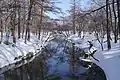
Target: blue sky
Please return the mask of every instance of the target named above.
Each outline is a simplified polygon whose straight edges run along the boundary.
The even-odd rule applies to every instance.
[[[70,8],[71,4],[70,4],[72,0],[58,0],[57,1],[62,3],[58,3],[54,4],[58,7],[60,7],[65,14],[64,16],[69,15],[68,11],[66,10],[70,10]],[[83,9],[87,9],[90,5],[90,1],[89,3],[90,0],[81,0],[81,4],[80,4]],[[47,14],[52,18],[57,18],[62,15],[59,14],[55,14],[57,15],[51,13]]]

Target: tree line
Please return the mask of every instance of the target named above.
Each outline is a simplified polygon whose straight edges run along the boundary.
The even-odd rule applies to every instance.
[[[87,10],[82,9],[81,4],[80,5],[81,0],[72,0],[72,4],[71,9],[69,12],[70,12],[70,16],[65,17],[66,20],[67,18],[65,25],[72,25],[73,31],[73,33],[77,33],[81,34],[81,31],[93,33],[91,32],[95,32],[95,35],[97,39],[103,48],[102,43],[103,43],[103,39],[105,36],[106,34],[107,38],[107,44],[108,50],[111,49],[111,44],[112,36],[111,34],[115,35],[114,36],[114,42],[117,43],[119,39],[120,33],[120,1],[118,0],[105,0],[107,1],[103,0],[99,1],[100,0],[92,0],[90,1],[91,5]]]
[[[16,38],[20,39],[21,38],[25,38],[25,43],[30,40],[30,34],[33,33],[37,33],[35,34],[39,37],[37,38],[40,39],[40,35],[41,29],[44,24],[50,24],[47,21],[50,19],[48,15],[47,17],[47,13],[50,12],[59,13],[60,11],[61,10],[54,5],[55,4],[54,0],[0,0],[0,26],[1,38],[1,42],[3,38],[4,33],[9,39],[9,36],[12,36],[13,38],[13,42],[16,43]]]
[[[61,9],[55,6],[55,3],[57,3],[53,0],[1,0],[0,3],[0,23],[1,41],[2,41],[4,33],[5,33],[5,35],[9,37],[10,33],[13,38],[13,42],[16,43],[16,38],[25,38],[25,43],[30,40],[30,34],[33,33],[40,39],[42,29],[43,30],[49,30],[68,31],[68,33],[72,30],[74,34],[77,33],[78,33],[80,36],[82,31],[87,32],[92,32],[94,31],[96,35],[96,38],[102,46],[103,40],[99,38],[104,38],[107,33],[107,39],[108,49],[112,48],[111,47],[111,43],[110,41],[112,36],[110,35],[111,33],[114,34],[114,42],[117,43],[119,38],[120,32],[120,1],[118,0],[100,0],[102,1],[96,0],[91,0],[90,3],[91,3],[90,8],[89,6],[87,10],[82,9],[81,4],[81,0],[71,0],[71,6],[69,11],[68,9],[69,15],[65,17],[63,12],[62,15],[59,19],[55,19],[55,20],[52,19],[45,13],[50,12],[57,13],[57,14],[61,13]]]

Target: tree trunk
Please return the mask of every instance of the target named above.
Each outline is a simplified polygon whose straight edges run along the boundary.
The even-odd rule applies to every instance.
[[[20,8],[18,8],[18,40],[20,37],[21,30],[20,23],[20,15],[21,17],[20,12]]]
[[[81,23],[79,23],[78,28],[79,26],[78,31],[79,35],[78,33],[79,37],[81,37],[81,26],[82,28]]]
[[[1,28],[0,31],[1,29],[1,40],[0,40],[2,43],[3,33],[3,22],[1,18],[1,26],[0,24]]]
[[[112,3],[113,1],[112,7],[113,7],[114,19],[115,23],[114,21],[114,30],[113,28],[114,36],[114,40],[116,44],[117,42],[117,36],[118,38],[117,33],[117,24],[116,26],[117,22],[117,18],[115,8],[115,3],[114,2],[116,1],[113,0]]]
[[[15,7],[14,6],[13,11],[11,17],[11,24],[12,28],[11,28],[13,39],[13,43],[17,43],[16,42],[15,30],[16,20],[16,7]],[[16,6],[16,2],[15,0],[14,1],[14,5]]]
[[[107,23],[106,27],[107,33],[107,44],[108,50],[111,49],[110,37],[110,33],[109,20],[109,14],[108,9],[109,5],[108,7],[109,1],[110,0],[106,0],[106,17]]]
[[[22,39],[24,37],[25,27],[25,23],[23,23],[22,35]]]
[[[118,17],[118,27],[119,37],[120,35],[120,0],[117,0],[117,5]]]
[[[38,34],[39,32],[38,37],[39,41],[40,40],[40,36],[42,24],[42,20],[43,12],[43,2],[42,0],[41,11],[40,16],[41,14],[40,19],[39,31]]]
[[[26,17],[25,8],[25,3],[23,3],[23,13],[24,11],[23,16],[23,23],[22,27],[23,25],[22,30],[22,39],[24,37],[25,27],[26,22],[25,24]]]
[[[30,2],[28,10],[28,15],[26,28],[25,40],[25,44],[27,39],[29,42],[30,38],[30,26],[29,28],[30,24],[31,16],[31,12],[33,4],[33,0],[30,0]]]
[[[112,5],[107,5],[109,6],[109,10],[110,20],[110,26],[109,24],[111,30],[111,27],[113,30],[112,18],[111,6]]]
[[[73,10],[73,34],[75,34],[75,6],[76,8],[75,0],[74,1],[73,7],[74,5]]]

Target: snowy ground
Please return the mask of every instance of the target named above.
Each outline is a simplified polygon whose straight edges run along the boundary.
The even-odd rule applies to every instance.
[[[104,49],[104,51],[102,51],[100,46],[98,42],[94,41],[93,42],[93,43],[97,49],[97,51],[94,56],[96,58],[100,61],[98,62],[93,59],[92,62],[93,62],[99,66],[103,69],[106,75],[107,79],[108,80],[116,80],[120,79],[119,73],[120,75],[120,68],[119,70],[120,66],[120,62],[119,64],[120,60],[120,42],[116,43],[116,44],[111,41],[112,49],[108,51],[107,48],[107,44],[105,43],[103,43]],[[94,39],[94,37],[90,35],[87,35],[86,39]]]
[[[6,39],[5,35],[4,35],[2,43],[0,45],[0,62],[1,60],[0,64],[0,68],[10,64],[14,63],[19,60],[19,57],[20,59],[22,55],[22,57],[25,56],[30,52],[34,53],[34,55],[37,53],[38,49],[42,49],[41,48],[45,42],[45,41],[49,36],[51,34],[46,35],[42,36],[44,35],[41,36],[41,40],[38,40],[37,37],[38,36],[36,36],[32,34],[31,33],[31,38],[29,42],[28,40],[26,45],[24,42],[26,42],[22,39],[18,39],[16,40],[16,44],[13,44],[11,35],[9,38],[9,40],[10,44],[8,45],[4,44],[4,42]],[[16,58],[18,59],[15,59]]]
[[[120,75],[119,77],[120,72],[119,67],[120,69],[120,62],[119,64],[120,60],[120,44],[114,44],[114,46],[110,51],[104,50],[106,51],[100,51],[102,50],[97,51],[95,55],[94,56],[98,59],[99,59],[100,62],[98,62],[94,60],[92,61],[95,63],[103,69],[107,77],[107,80],[116,80],[120,79]]]

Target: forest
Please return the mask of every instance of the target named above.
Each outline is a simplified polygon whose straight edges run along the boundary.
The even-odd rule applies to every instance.
[[[0,80],[17,80],[15,79],[22,80],[117,80],[120,78],[118,75],[120,72],[118,69],[120,65],[117,61],[120,61],[120,54],[119,56],[120,50],[120,0],[84,0],[86,1],[81,0],[64,0],[65,1],[59,0],[0,0],[0,61],[1,59],[0,66]],[[69,4],[69,10],[64,11],[65,8],[57,5],[64,4],[66,5]],[[53,15],[58,17],[52,17]],[[65,3],[68,1],[70,3]]]

